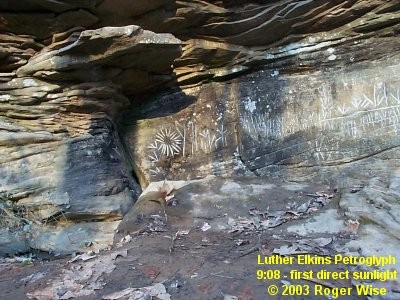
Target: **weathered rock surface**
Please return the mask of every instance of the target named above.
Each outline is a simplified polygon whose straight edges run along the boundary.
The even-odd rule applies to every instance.
[[[24,253],[29,251],[30,249],[27,236],[24,236],[23,233],[19,232],[10,232],[10,230],[4,229],[3,228],[0,232],[0,238],[1,242],[0,247],[0,255],[3,256],[7,255],[11,255],[15,253]]]
[[[57,206],[68,207],[74,215],[90,215],[91,210],[99,212],[92,215],[98,218],[107,217],[112,210],[117,216],[129,207],[132,200],[127,190],[129,190],[129,170],[124,170],[122,162],[123,158],[118,152],[118,143],[111,130],[114,126],[107,113],[111,116],[114,110],[127,104],[128,100],[119,94],[118,89],[111,86],[105,87],[100,84],[85,84],[61,88],[60,86],[50,84],[30,78],[18,78],[2,85],[3,90],[1,111],[3,115],[1,126],[0,140],[2,145],[1,166],[2,175],[1,180],[2,192],[7,194],[9,200],[18,201],[28,209],[43,211]],[[88,197],[95,202],[103,203],[103,207],[87,206]],[[46,219],[60,211],[60,207],[53,212],[43,215],[40,219]],[[120,174],[113,180],[108,177],[108,173]],[[83,182],[86,184],[78,191],[75,186]],[[110,104],[109,97],[115,101]],[[42,210],[38,207],[47,208]]]
[[[0,192],[29,212],[31,220],[43,223],[64,220],[79,222],[113,221],[121,218],[129,209],[140,190],[134,177],[145,187],[153,180],[199,178],[210,174],[272,176],[295,180],[323,180],[332,185],[349,185],[346,175],[367,180],[378,175],[390,176],[399,165],[399,85],[400,57],[399,53],[400,5],[396,0],[280,1],[122,1],[100,0],[70,1],[26,0],[15,3],[7,0],[0,3],[0,150]]]
[[[295,180],[307,176],[334,182],[332,175],[342,172],[353,175],[374,168],[363,162],[375,160],[375,171],[398,166],[399,128],[399,111],[400,58],[364,64],[354,64],[338,69],[324,69],[302,75],[280,74],[280,70],[266,69],[223,83],[212,83],[161,96],[152,105],[146,105],[140,110],[134,109],[131,115],[127,114],[123,121],[126,142],[135,162],[143,182],[165,178],[189,179],[213,173],[218,175],[247,174],[278,176]],[[177,112],[171,111],[172,103],[176,103],[183,108]],[[335,48],[327,48],[326,55],[335,52]],[[139,120],[129,124],[130,119]]]
[[[132,205],[140,190],[133,177],[130,165],[120,144],[114,120],[119,112],[131,104],[125,95],[151,88],[160,83],[159,78],[170,80],[169,69],[174,57],[180,54],[180,41],[167,34],[158,35],[135,26],[116,28],[108,27],[97,30],[82,31],[74,36],[75,31],[56,38],[54,43],[45,48],[28,37],[8,35],[2,38],[21,48],[21,54],[4,45],[5,52],[4,60],[14,62],[13,73],[4,73],[0,85],[0,190],[5,199],[14,202],[19,209],[24,211],[21,227],[32,221],[30,230],[34,235],[29,236],[31,248],[65,254],[84,249],[77,240],[86,235],[100,248],[110,245],[107,233],[112,235],[115,228],[104,225],[121,218]],[[88,222],[67,229],[51,224],[58,221],[77,222]],[[73,244],[66,237],[72,234],[79,226],[81,234]],[[120,81],[118,76],[124,73],[132,75]],[[35,52],[30,47],[41,51],[34,56],[25,49]],[[33,224],[43,224],[37,229],[33,230]],[[139,74],[140,80],[136,81],[135,73]],[[130,80],[136,83],[130,86]]]
[[[113,222],[85,222],[73,224],[63,224],[52,227],[53,226],[34,226],[29,241],[29,245],[32,249],[36,249],[59,255],[64,255],[76,252],[84,252],[93,251],[97,252],[106,248],[108,248],[113,244],[114,232],[118,225],[119,221]]]
[[[133,94],[143,92],[173,78],[169,74],[171,70],[171,63],[180,53],[181,42],[169,34],[157,34],[144,30],[137,26],[131,25],[123,27],[104,27],[99,29],[82,31],[75,38],[71,38],[58,49],[45,49],[16,71],[18,77],[31,76],[57,82],[70,81],[110,81],[120,85],[125,94]]]
[[[153,227],[139,228],[141,218],[153,214],[158,214],[169,228],[178,228],[183,231],[201,227],[206,221],[212,231],[219,231],[240,230],[241,226],[248,229],[274,228],[282,224],[299,218],[312,212],[314,207],[316,211],[326,205],[311,200],[309,195],[324,190],[326,186],[314,184],[310,185],[302,183],[283,182],[278,180],[268,180],[264,178],[250,177],[239,177],[229,178],[209,176],[203,179],[188,181],[172,181],[167,183],[169,187],[174,189],[171,196],[175,205],[166,205],[164,199],[160,198],[159,190],[165,182],[152,182],[143,192],[135,204],[119,225],[136,225],[138,227],[131,227],[130,234],[136,230],[151,231]],[[160,205],[160,200],[164,200],[164,205]],[[157,226],[162,231],[167,229]],[[248,219],[249,211],[252,218]],[[149,205],[143,205],[145,201]],[[156,225],[161,224],[156,221]],[[124,230],[129,227],[124,226]]]
[[[138,110],[136,106],[122,118],[121,130],[142,184],[166,177],[172,179],[190,179],[212,174],[220,175],[245,174],[276,176],[294,179],[320,179],[331,181],[332,175],[340,173],[353,175],[373,169],[384,170],[392,165],[397,166],[398,130],[399,40],[398,4],[393,1],[335,2],[312,1],[275,3],[218,2],[209,5],[182,1],[178,4],[175,18],[166,18],[164,29],[174,33],[185,42],[184,52],[174,65],[180,90],[163,93]]]
[[[35,53],[43,48],[43,45],[35,41],[33,37],[25,36],[19,36],[12,34],[0,34],[0,72],[4,73],[11,72],[27,63],[27,62]]]
[[[338,65],[338,62],[321,60],[319,56],[299,62],[292,58],[309,51],[317,54],[319,49],[342,46],[343,52],[358,52],[352,57],[356,61],[363,60],[392,53],[386,47],[397,44],[389,38],[398,32],[400,20],[398,15],[399,5],[396,0],[386,1],[375,0],[331,1],[270,1],[266,3],[258,1],[176,1],[168,0],[146,1],[123,1],[93,0],[81,2],[25,0],[16,5],[4,0],[0,5],[1,17],[4,21],[0,27],[4,32],[33,35],[49,44],[52,34],[60,33],[81,26],[91,29],[109,26],[124,26],[134,24],[155,32],[171,33],[185,41],[184,55],[175,63],[178,80],[183,84],[194,83],[204,80],[216,80],[264,65],[278,65],[295,70],[306,70],[318,64]],[[43,20],[37,25],[36,19]],[[388,50],[383,53],[378,49]]]
[[[395,176],[391,178],[379,177],[372,178],[365,186],[360,186],[361,190],[355,193],[345,193],[341,198],[340,203],[340,207],[346,211],[346,216],[354,219],[358,219],[365,223],[372,223],[377,226],[386,230],[388,234],[392,235],[396,244],[400,244],[400,227],[399,223],[400,213],[400,193],[392,187],[399,185],[399,178]],[[397,175],[399,170],[397,168]]]
[[[213,232],[213,235],[245,232],[249,237],[253,231],[259,233],[259,244],[256,251],[261,251],[260,237],[265,236],[267,240],[264,250],[270,253],[276,253],[287,256],[308,253],[327,256],[340,253],[345,256],[363,256],[396,257],[394,262],[384,265],[346,264],[346,270],[355,271],[383,271],[395,272],[400,266],[397,258],[400,232],[398,217],[400,198],[394,187],[398,185],[399,177],[395,175],[390,178],[373,178],[363,187],[355,185],[352,189],[346,188],[337,193],[322,185],[306,183],[285,182],[263,178],[247,177],[224,178],[211,176],[200,180],[168,182],[169,187],[175,187],[174,196],[176,206],[166,206],[161,214],[165,214],[165,227],[158,226],[166,237],[170,233],[194,235],[198,232]],[[384,287],[387,293],[385,299],[399,299],[397,292],[400,280],[396,277],[389,280],[375,280],[372,284],[377,287]],[[152,182],[140,197],[144,200],[155,199],[154,195],[166,182]],[[129,219],[121,221],[128,221],[141,216],[147,208],[139,200],[125,217],[131,214]],[[364,278],[357,280],[350,275],[351,284],[371,284],[371,280]],[[314,264],[306,264],[308,268],[312,268]],[[281,270],[285,266],[275,266]],[[238,245],[244,241],[240,239]],[[324,269],[330,265],[325,264]]]
[[[319,50],[325,50],[329,47],[337,48],[338,52],[352,56],[354,61],[369,59],[390,55],[387,51],[379,54],[382,45],[377,46],[375,42],[391,44],[391,47],[396,47],[388,37],[395,35],[399,28],[398,2],[392,1],[384,2],[380,1],[287,1],[280,2],[258,3],[243,1],[219,2],[214,5],[207,5],[182,1],[177,11],[177,17],[169,22],[176,26],[171,32],[176,32],[178,37],[183,36],[190,37],[182,59],[187,65],[186,58],[192,63],[197,62],[200,66],[195,73],[182,66],[176,72],[182,75],[182,80],[190,81],[188,77],[216,78],[240,72],[262,65],[277,66],[290,72],[307,70],[322,66],[338,66],[340,62],[328,60]],[[186,18],[193,21],[187,26]],[[314,55],[306,55],[309,51]],[[347,64],[344,59],[341,64]]]

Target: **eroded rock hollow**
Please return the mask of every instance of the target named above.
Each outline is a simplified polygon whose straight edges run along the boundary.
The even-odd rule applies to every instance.
[[[400,122],[400,56],[399,52],[400,6],[397,0],[307,1],[137,1],[92,0],[78,1],[25,0],[16,2],[3,0],[0,4],[0,194],[3,215],[15,215],[2,228],[1,253],[24,252],[31,248],[61,253],[103,248],[112,242],[115,228],[140,194],[141,188],[156,180],[187,180],[213,175],[269,176],[298,181],[311,180],[337,185],[347,185],[346,176],[371,178],[378,174],[388,178],[399,168]]]

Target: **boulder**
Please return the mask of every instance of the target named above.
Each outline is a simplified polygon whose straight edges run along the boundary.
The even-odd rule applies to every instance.
[[[25,253],[29,251],[30,249],[27,236],[20,232],[12,232],[6,229],[1,229],[0,232],[0,255],[2,256],[11,255],[17,253]]]
[[[110,247],[113,243],[114,231],[117,227],[119,222],[84,222],[86,223],[68,224],[60,224],[56,226],[34,226],[32,229],[32,233],[29,239],[29,246],[34,249],[45,251],[57,255],[65,255],[77,252],[99,251]]]

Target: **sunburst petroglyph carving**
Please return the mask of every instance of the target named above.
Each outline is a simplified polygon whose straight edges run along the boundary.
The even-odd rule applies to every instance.
[[[172,157],[178,154],[182,151],[182,140],[178,133],[173,130],[169,129],[162,128],[156,135],[155,137],[155,141],[148,147],[151,149],[156,149],[160,151],[162,155],[169,157]]]

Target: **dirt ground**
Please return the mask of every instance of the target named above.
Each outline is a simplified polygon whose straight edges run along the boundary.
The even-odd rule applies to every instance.
[[[170,217],[165,227],[155,226],[162,231],[152,230],[129,235],[120,245],[98,253],[88,253],[56,259],[47,259],[41,252],[27,262],[17,257],[0,260],[0,298],[5,300],[28,299],[46,300],[55,299],[125,299],[129,300],[166,299],[221,299],[225,300],[276,299],[380,299],[356,295],[355,282],[350,278],[322,278],[315,276],[321,272],[345,272],[353,269],[349,265],[306,263],[300,257],[322,258],[333,257],[343,249],[344,256],[350,252],[376,251],[374,247],[385,247],[391,251],[387,242],[378,243],[378,236],[372,237],[372,243],[365,245],[365,250],[357,247],[350,249],[348,245],[359,242],[358,232],[371,224],[361,224],[356,220],[349,223],[339,207],[340,192],[329,191],[329,187],[299,184],[275,183],[268,184],[258,179],[251,182],[247,179],[230,181],[213,179],[181,190],[187,201],[188,212],[183,204],[174,217]],[[395,281],[384,281],[385,287],[396,295],[400,290],[398,286],[390,286]],[[264,261],[271,257],[285,257],[290,263]],[[271,286],[276,286],[278,294],[271,290]],[[341,295],[335,295],[340,291],[349,291]],[[358,191],[349,191],[356,196]]]
[[[128,288],[150,286],[156,283],[163,283],[172,299],[239,299],[243,300],[258,299],[330,299],[325,296],[316,297],[312,296],[268,296],[267,287],[272,284],[281,286],[288,282],[300,285],[308,285],[313,292],[316,282],[304,280],[290,280],[290,270],[309,271],[310,267],[306,265],[284,265],[278,264],[269,268],[256,264],[260,254],[258,247],[260,234],[253,233],[229,234],[218,234],[211,232],[204,232],[199,229],[191,232],[174,240],[173,247],[171,236],[166,232],[140,236],[117,250],[120,251],[127,250],[127,257],[118,256],[115,260],[115,269],[111,273],[102,275],[103,288],[95,291],[92,295],[78,297],[77,299],[99,299],[108,294]],[[38,260],[27,266],[15,263],[2,267],[0,274],[0,281],[1,299],[27,299],[26,295],[46,287],[50,281],[59,276],[62,269],[70,269],[75,265],[81,265],[85,262],[68,262],[68,258],[49,261],[42,261]],[[281,270],[281,280],[257,280],[257,273],[259,269],[266,270]],[[262,250],[267,252],[283,242],[280,240],[274,240],[269,234],[265,233],[261,235]],[[330,280],[322,282],[324,286],[347,287],[352,286],[349,280],[338,281]],[[38,273],[44,273],[46,276],[34,282],[24,282],[25,277]],[[340,299],[367,299],[362,297],[350,296]],[[111,251],[102,252],[101,257],[115,251]],[[345,266],[338,269],[345,270]],[[38,296],[37,299],[45,299]]]

